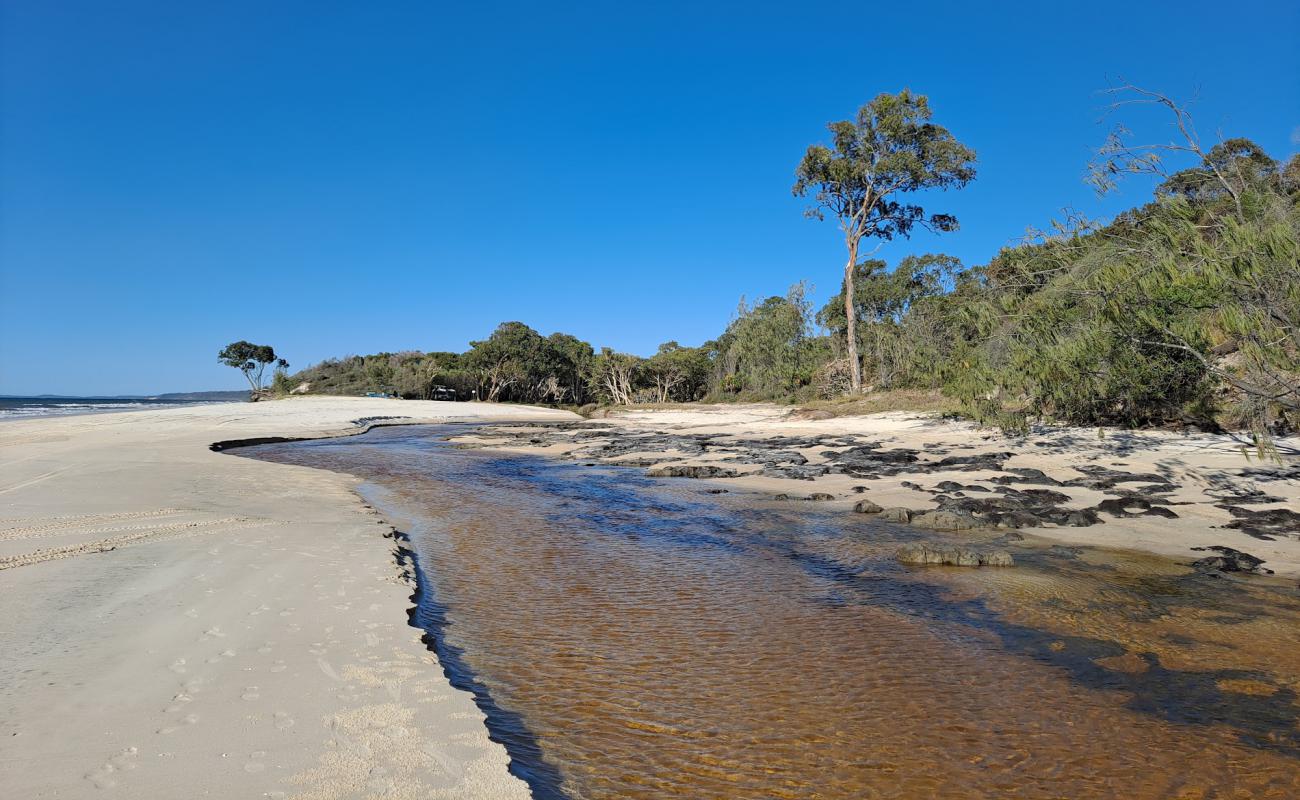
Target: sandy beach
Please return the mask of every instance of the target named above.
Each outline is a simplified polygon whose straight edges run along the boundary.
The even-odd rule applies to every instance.
[[[526,407],[349,398],[305,398],[258,404],[230,404],[8,422],[0,426],[0,591],[5,600],[0,630],[0,785],[11,798],[79,797],[524,798],[527,787],[508,773],[505,750],[491,741],[470,695],[453,689],[407,616],[413,586],[396,564],[388,527],[360,503],[347,476],[250,460],[208,450],[212,442],[269,436],[309,437],[356,433],[370,417],[405,417],[391,422],[569,420],[573,414]]]
[[[355,480],[337,473],[239,458],[209,449],[214,442],[270,437],[319,437],[357,433],[374,423],[481,422],[489,426],[458,438],[464,445],[647,468],[706,466],[723,471],[715,485],[802,501],[849,514],[864,500],[921,514],[953,496],[1021,497],[1002,477],[1054,486],[1053,509],[1065,513],[1119,500],[1098,524],[1029,526],[1026,540],[1153,552],[1186,563],[1208,554],[1197,547],[1227,546],[1256,555],[1282,579],[1300,576],[1300,538],[1286,515],[1300,506],[1300,483],[1293,463],[1260,462],[1234,437],[1049,429],[1019,440],[963,422],[899,413],[820,420],[769,405],[624,411],[599,420],[523,406],[315,397],[278,401],[18,421],[0,425],[0,588],[7,612],[0,622],[0,783],[10,797],[270,797],[523,798],[528,788],[508,773],[506,751],[491,740],[470,695],[453,689],[407,616],[414,584],[397,561],[389,526],[352,491]],[[829,469],[855,447],[868,449],[874,465],[908,452],[900,468],[873,475]],[[1131,505],[1144,491],[1162,513]],[[1272,527],[1252,527],[1262,512],[1271,512]]]
[[[1242,435],[1040,427],[1025,437],[1010,436],[969,422],[901,412],[819,419],[788,407],[758,404],[626,410],[561,431],[505,427],[459,438],[466,445],[646,468],[653,476],[678,467],[713,466],[723,471],[717,485],[800,501],[811,498],[848,513],[865,498],[883,509],[908,509],[915,517],[960,499],[1003,503],[995,514],[1021,513],[1014,500],[1029,505],[1029,523],[988,527],[1019,529],[1013,536],[1065,544],[1153,553],[1187,563],[1215,555],[1214,547],[1227,547],[1254,555],[1279,577],[1300,578],[1300,438],[1277,440],[1281,461],[1262,459]],[[1046,518],[1093,508],[1084,524],[1057,524]],[[860,470],[842,456],[860,447],[868,452]]]

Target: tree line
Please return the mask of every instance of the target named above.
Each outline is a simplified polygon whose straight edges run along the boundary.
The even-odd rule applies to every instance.
[[[1168,115],[1179,138],[1167,146],[1133,146],[1120,127],[1099,150],[1088,174],[1099,191],[1111,191],[1126,175],[1155,175],[1159,178],[1152,200],[1105,223],[1073,217],[1001,250],[987,264],[968,266],[945,254],[913,254],[893,264],[863,255],[870,242],[906,238],[918,227],[938,232],[957,229],[953,215],[925,211],[916,200],[918,191],[961,188],[975,178],[976,154],[935,121],[927,98],[907,91],[877,96],[851,119],[829,124],[830,143],[810,146],[795,170],[794,194],[810,198],[809,217],[837,222],[847,252],[840,292],[815,310],[804,282],[795,283],[786,294],[740,305],[718,337],[693,348],[669,340],[648,358],[596,347],[566,333],[543,335],[521,322],[506,322],[465,352],[385,353],[324,361],[286,380],[329,393],[391,392],[410,398],[430,397],[439,385],[488,401],[584,405],[735,400],[802,400],[904,388],[943,392],[976,418],[1014,429],[1037,417],[1084,424],[1138,425],[1176,421],[1267,430],[1293,425],[1300,411],[1300,155],[1282,165],[1251,140],[1233,137],[1205,147],[1185,110],[1167,97],[1135,87],[1122,87],[1116,105],[1152,104]]]

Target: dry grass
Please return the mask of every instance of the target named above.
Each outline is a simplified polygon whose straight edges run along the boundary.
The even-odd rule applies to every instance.
[[[958,413],[960,404],[936,391],[914,390],[895,390],[856,396],[847,396],[826,400],[813,400],[791,405],[793,417],[810,419],[824,419],[896,411],[937,414]],[[727,409],[732,403],[704,402],[670,403],[643,403],[624,406],[586,406],[575,410],[586,418],[604,418],[614,413],[637,410],[699,410],[712,408]],[[744,400],[736,402],[764,402]],[[786,403],[771,403],[775,405],[786,405]]]
[[[893,411],[903,411],[919,413],[954,414],[959,412],[959,402],[936,391],[926,390],[892,390],[856,396],[844,396],[827,400],[815,400],[801,403],[795,414],[812,418],[827,418],[863,415]]]

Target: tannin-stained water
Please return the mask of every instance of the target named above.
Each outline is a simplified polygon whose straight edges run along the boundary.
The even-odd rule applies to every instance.
[[[646,480],[637,471],[455,449],[443,442],[446,428],[382,428],[359,437],[261,446],[237,451],[260,459],[331,469],[362,477],[364,495],[409,535],[425,582],[417,618],[436,638],[443,663],[457,684],[475,691],[492,730],[538,798],[990,798],[1256,798],[1300,796],[1300,603],[1291,589],[1205,578],[1156,558],[1054,549],[1019,552],[1012,569],[912,569],[894,563],[892,553],[917,531],[855,515],[771,503],[749,494],[710,495],[701,482]]]

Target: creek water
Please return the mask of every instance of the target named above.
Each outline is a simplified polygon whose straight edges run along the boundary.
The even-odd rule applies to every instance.
[[[1300,598],[1281,583],[1208,578],[1156,557],[1044,546],[1016,549],[1017,567],[1004,569],[905,568],[892,553],[919,532],[857,515],[771,502],[750,493],[710,494],[704,481],[647,479],[636,470],[454,448],[445,441],[451,428],[385,427],[357,437],[243,447],[239,455],[348,473],[363,479],[360,492],[408,536],[422,579],[414,621],[426,628],[453,683],[474,692],[491,730],[537,798],[1102,798],[1300,797]]]

